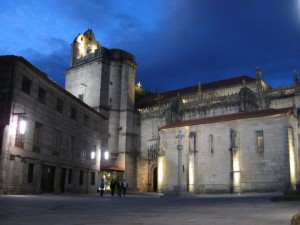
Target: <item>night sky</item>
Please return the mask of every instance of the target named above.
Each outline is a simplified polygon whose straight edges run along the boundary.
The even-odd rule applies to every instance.
[[[300,0],[47,0],[2,0],[0,4],[0,55],[13,55],[22,56],[62,86],[64,86],[64,71],[69,67],[71,44],[76,36],[90,28],[94,31],[95,36],[101,45],[108,48],[117,48],[127,51],[136,56],[138,66],[136,72],[136,82],[141,82],[143,88],[153,91],[166,91],[196,85],[200,82],[204,83],[244,75],[255,77],[256,68],[260,64],[262,71],[262,78],[273,87],[291,85],[293,81],[293,70],[298,70],[300,76]]]

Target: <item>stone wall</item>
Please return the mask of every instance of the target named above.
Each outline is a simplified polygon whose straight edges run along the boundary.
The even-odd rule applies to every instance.
[[[4,171],[2,178],[4,182],[4,192],[9,193],[35,193],[46,192],[49,190],[43,190],[43,167],[49,167],[54,168],[50,189],[54,192],[62,192],[95,193],[100,165],[100,147],[104,137],[100,136],[103,132],[104,117],[100,114],[67,92],[52,81],[26,61],[14,58],[15,62],[13,86],[14,96],[11,111],[12,112],[9,124],[5,130],[5,139],[3,145],[4,147],[2,151],[3,155],[1,162]],[[27,125],[24,142],[24,147],[16,147],[16,132],[19,114],[15,115],[14,113],[26,113],[27,121]],[[23,77],[25,77],[32,81],[29,95],[21,90]],[[54,131],[58,129],[61,133],[59,150],[54,152]],[[37,147],[35,143],[36,128],[38,122],[42,127],[39,132],[40,138],[40,142]],[[33,165],[33,176],[32,180],[28,181],[28,172],[29,165]],[[40,89],[43,89],[46,93],[44,101],[38,100]],[[57,98],[63,102],[63,109],[61,112],[57,111]],[[70,139],[72,135],[74,138],[74,150],[70,151]],[[77,171],[83,170],[82,184],[79,184],[79,176]],[[71,107],[76,109],[76,118],[71,118]],[[73,170],[72,177],[68,181],[68,171]],[[95,174],[95,179],[93,184],[91,178],[91,173]],[[91,158],[91,151],[95,151],[95,159]],[[62,169],[65,169],[66,173],[61,173]]]
[[[296,125],[297,125],[297,119],[284,115],[281,116],[275,116],[252,118],[235,121],[213,123],[184,127],[172,128],[161,131],[161,142],[166,142],[165,156],[162,156],[165,162],[164,169],[163,189],[167,192],[172,191],[178,184],[178,155],[176,134],[181,130],[184,134],[182,156],[183,168],[179,168],[182,178],[182,187],[188,190],[189,185],[189,173],[195,173],[195,191],[196,193],[241,192],[283,191],[289,185],[290,181],[291,163],[295,165],[299,169],[299,160],[297,156],[292,163],[289,160],[287,139],[287,129],[295,127],[295,139],[294,144],[295,154],[298,155],[298,141]],[[189,132],[196,132],[196,140],[195,167],[194,171],[188,170],[188,166],[190,154],[189,149]],[[263,131],[264,147],[262,152],[257,150],[257,140],[256,131]],[[239,137],[238,146],[234,149],[231,148],[231,131],[237,132]],[[213,135],[213,145],[210,140],[210,135]],[[235,154],[230,153],[235,150]]]

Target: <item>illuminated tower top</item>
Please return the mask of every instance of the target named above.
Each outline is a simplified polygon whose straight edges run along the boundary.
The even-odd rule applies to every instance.
[[[71,67],[82,61],[83,61],[89,58],[92,58],[99,55],[99,51],[101,51],[101,47],[99,43],[95,39],[95,37],[92,30],[88,29],[84,34],[79,34],[74,40],[72,44],[72,48],[71,57],[70,67]]]
[[[89,29],[83,34],[78,34],[71,45],[72,47],[71,53],[70,68],[76,67],[83,64],[94,60],[100,58],[110,61],[118,61],[120,62],[127,61],[132,63],[132,66],[136,66],[135,60],[135,56],[123,50],[117,49],[108,49],[100,45],[100,44],[95,38],[93,31]]]

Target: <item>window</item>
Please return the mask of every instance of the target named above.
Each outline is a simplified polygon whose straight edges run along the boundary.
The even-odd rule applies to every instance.
[[[234,148],[239,148],[239,133],[234,131],[231,131],[231,147]]]
[[[63,113],[64,103],[61,99],[57,98],[56,109],[58,112]]]
[[[298,148],[300,148],[300,134],[298,134],[298,145],[299,147]],[[0,150],[1,150],[1,147],[0,147]],[[1,155],[1,152],[0,155]],[[0,144],[2,144],[0,143]],[[0,146],[2,146],[0,145]]]
[[[52,154],[58,156],[60,152],[60,148],[61,138],[62,134],[61,136],[61,131],[56,129],[54,129],[53,144],[53,150]]]
[[[27,183],[33,183],[34,171],[34,164],[30,163],[28,165]]]
[[[44,104],[45,104],[46,100],[46,90],[42,89],[44,88],[39,87],[38,96],[38,101]]]
[[[153,124],[152,122],[152,139],[156,139],[159,138],[159,126],[158,122],[154,122]]]
[[[95,119],[93,125],[94,123],[94,131],[96,131],[97,132],[99,128],[98,120],[97,122]]]
[[[264,151],[264,140],[263,131],[256,131],[257,147],[257,151],[261,153]]]
[[[93,145],[92,147],[91,156],[90,154],[91,160],[91,164],[95,164],[96,162],[96,147],[97,149],[96,145]]]
[[[213,136],[211,133],[209,136],[209,150],[212,155],[214,152],[214,143]]]
[[[16,134],[15,143],[15,147],[24,148],[25,136],[25,134],[22,134],[20,131],[20,129],[22,118],[24,116],[20,115],[18,117],[17,125]]]
[[[77,96],[79,97],[78,98],[82,101],[84,101],[84,96],[85,95],[81,94]]]
[[[72,107],[71,106],[71,110],[70,117],[75,120],[76,120],[77,112],[76,108]]]
[[[87,152],[87,142],[85,137],[84,139],[81,143],[81,153],[80,158],[81,156],[81,162],[84,163],[86,162]]]
[[[41,147],[42,143],[42,136],[43,124],[42,124],[38,122],[36,122],[35,125],[35,127],[33,139],[33,151],[36,152],[40,152]]]
[[[288,128],[288,140],[289,150],[293,150],[294,152],[295,144],[294,136],[294,132],[293,128]]]
[[[81,153],[81,162],[84,163],[86,162],[86,156],[87,154],[85,150],[82,150]]]
[[[189,113],[189,118],[192,119],[196,118],[196,113],[197,112],[193,111]]]
[[[91,174],[91,185],[95,185],[95,174],[96,176],[95,172],[92,171]]]
[[[84,115],[84,124],[85,126],[89,126],[89,116],[88,115]]]
[[[300,117],[300,109],[297,109],[297,117]]]
[[[194,152],[196,148],[196,132],[192,131],[189,133],[189,151]]]
[[[84,171],[82,170],[80,170],[79,179],[79,185],[83,185]]]
[[[8,93],[3,90],[3,91],[0,92],[0,101],[2,101],[6,100]],[[0,80],[0,82],[1,82],[1,81]]]
[[[69,169],[68,178],[68,184],[71,184],[72,182],[72,169]]]
[[[28,78],[24,76],[23,75],[22,84],[21,90],[25,93],[29,95],[30,95],[31,89],[31,80]]]
[[[152,160],[156,160],[158,156],[158,154],[159,148],[158,143],[154,143],[153,146],[152,144],[148,150],[148,159]]]
[[[73,158],[75,149],[75,137],[71,135],[70,137],[69,144],[69,157],[72,158]]]

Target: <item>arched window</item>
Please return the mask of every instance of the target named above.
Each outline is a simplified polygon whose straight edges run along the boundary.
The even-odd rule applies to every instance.
[[[152,139],[158,139],[159,137],[159,127],[160,127],[158,122],[153,122],[152,127]]]

